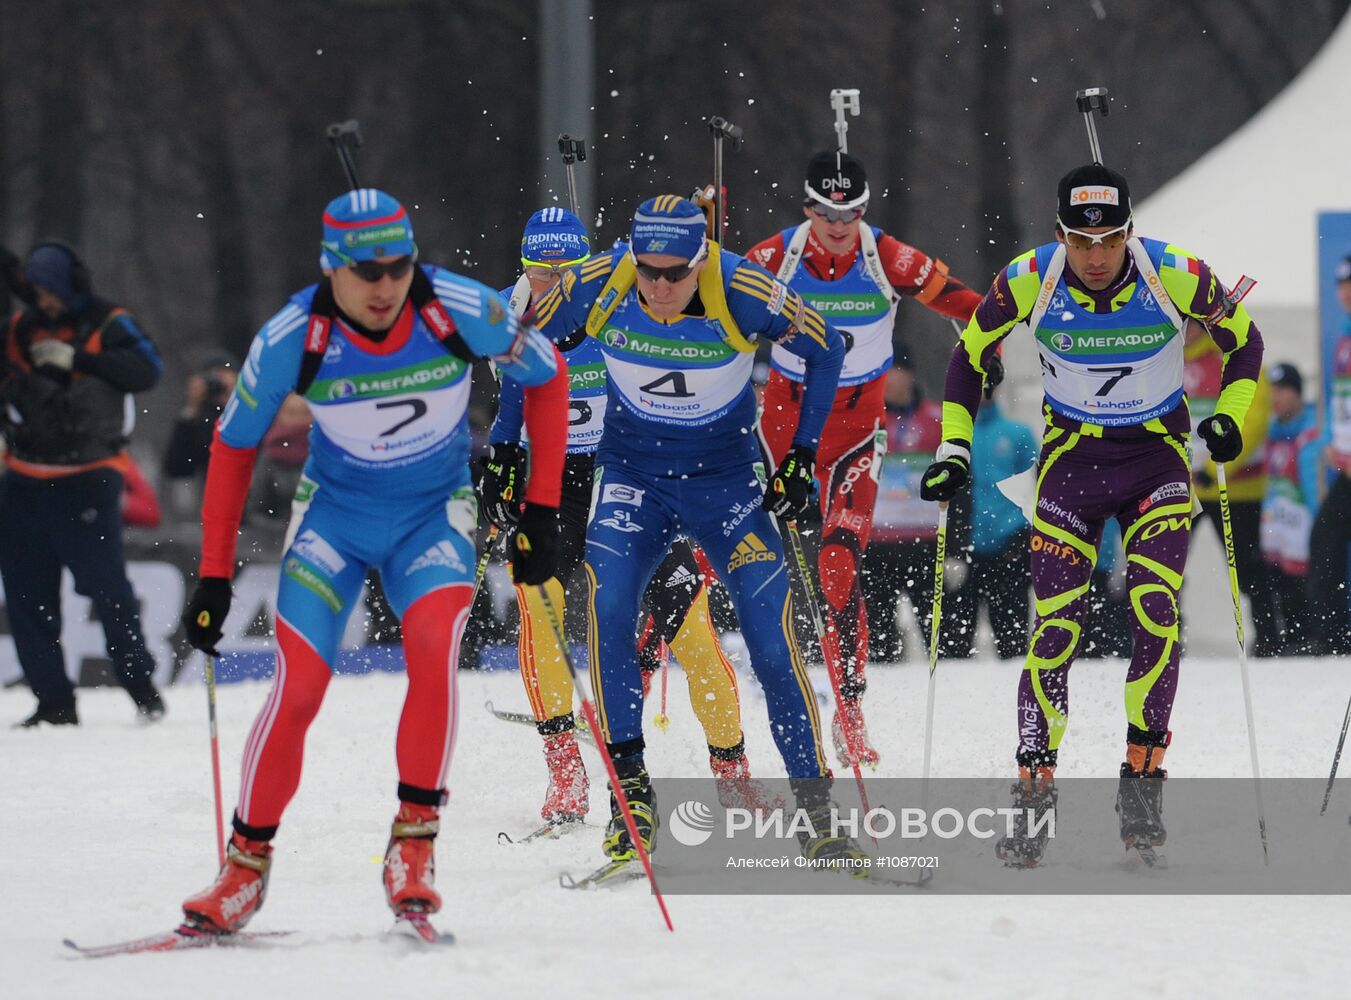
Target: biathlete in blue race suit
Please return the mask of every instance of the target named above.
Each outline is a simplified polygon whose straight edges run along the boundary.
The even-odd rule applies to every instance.
[[[629,244],[619,244],[564,273],[561,284],[536,304],[536,321],[546,336],[563,341],[582,328],[600,344],[608,376],[604,430],[597,456],[584,568],[588,585],[588,656],[603,732],[646,847],[655,836],[655,802],[643,760],[642,689],[635,637],[641,595],[675,535],[683,534],[702,547],[730,592],[757,677],[764,688],[774,737],[800,804],[810,811],[828,808],[828,784],[815,697],[795,635],[784,548],[770,513],[791,521],[806,509],[811,489],[815,448],[833,397],[845,348],[837,331],[762,268],[706,239],[704,213],[689,200],[667,194],[642,203],[633,219]],[[755,432],[756,404],[750,381],[756,339],[763,337],[782,344],[806,361],[804,400],[792,447],[768,483]],[[604,851],[618,861],[637,856],[613,799]],[[845,838],[829,836],[829,822],[803,847],[814,856],[855,850]]]
[[[558,346],[567,363],[569,383],[569,428],[560,507],[560,545],[556,576],[542,587],[515,586],[521,623],[518,645],[520,671],[543,745],[550,780],[540,816],[551,825],[579,821],[589,812],[589,780],[575,736],[573,682],[543,604],[545,593],[556,608],[564,608],[566,587],[582,563],[591,508],[596,456],[603,432],[607,387],[606,365],[599,341],[582,329]],[[677,539],[648,586],[638,651],[645,693],[670,650],[686,674],[690,703],[703,728],[720,802],[726,808],[755,808],[771,801],[751,775],[742,732],[735,669],[720,647],[707,595],[716,574],[684,538]],[[525,225],[521,245],[522,277],[504,292],[514,312],[520,317],[559,282],[565,270],[590,258],[590,239],[583,223],[573,212],[552,205],[533,214]],[[523,389],[509,380],[501,385],[498,412],[489,435],[491,454],[484,459],[476,488],[481,509],[498,529],[509,529],[519,515],[519,482],[524,480]]]
[[[298,488],[282,563],[276,622],[278,652],[274,686],[246,743],[240,793],[227,860],[215,885],[183,904],[189,922],[208,932],[233,932],[262,906],[276,828],[299,783],[305,734],[323,699],[342,633],[369,568],[378,568],[389,601],[401,619],[409,685],[396,739],[400,805],[384,862],[387,901],[397,914],[437,911],[441,900],[433,886],[433,846],[457,729],[455,670],[472,588],[476,510],[468,465],[469,434],[466,417],[472,360],[491,357],[505,376],[526,386],[525,419],[531,442],[531,475],[513,548],[516,580],[538,584],[552,576],[557,545],[557,513],[567,421],[567,369],[558,351],[529,324],[519,322],[496,291],[438,267],[418,264],[411,223],[403,206],[384,192],[360,188],[331,201],[324,215],[323,281],[298,292],[258,333],[216,430],[205,489],[201,578],[183,617],[191,644],[213,656],[230,603],[237,533],[258,446],[283,401],[293,390],[306,397],[314,416],[307,467]]]

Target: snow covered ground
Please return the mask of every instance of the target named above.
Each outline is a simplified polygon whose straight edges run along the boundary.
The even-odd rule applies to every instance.
[[[462,724],[439,846],[438,884],[447,900],[440,922],[459,936],[455,947],[428,952],[382,935],[390,924],[378,878],[395,788],[393,734],[404,691],[401,677],[381,675],[335,681],[308,741],[305,778],[280,833],[267,905],[250,927],[297,932],[270,947],[84,960],[62,951],[63,936],[94,945],[170,928],[182,898],[210,882],[216,868],[204,689],[190,684],[168,690],[169,718],[151,729],[136,725],[126,696],[107,689],[81,693],[82,728],[0,734],[0,995],[7,997],[271,997],[302,991],[310,997],[615,995],[705,997],[1030,996],[1343,996],[1351,967],[1351,906],[1345,896],[1177,897],[839,896],[671,897],[675,934],[666,932],[651,897],[636,883],[587,894],[561,891],[557,873],[587,871],[600,861],[598,830],[526,847],[500,846],[496,833],[532,829],[544,785],[538,738],[528,729],[494,720],[480,706],[524,707],[515,675],[465,673],[460,678]],[[1260,661],[1252,665],[1263,771],[1270,776],[1325,776],[1351,683],[1346,661]],[[1020,665],[976,662],[940,665],[934,766],[940,776],[991,776],[1009,773],[1014,730],[1012,695]],[[1249,772],[1238,668],[1231,659],[1185,661],[1168,764],[1175,776],[1243,777]],[[1121,759],[1123,664],[1109,660],[1075,666],[1071,729],[1062,753],[1062,776],[1111,776]],[[883,776],[916,776],[920,769],[926,670],[911,664],[872,670],[868,709]],[[656,776],[705,776],[706,758],[679,672],[672,675],[672,730],[649,733],[649,767]],[[227,802],[234,799],[240,750],[267,685],[253,682],[221,689],[219,699]],[[744,715],[752,766],[762,775],[782,775],[753,684],[746,682]],[[0,720],[6,725],[29,711],[27,692],[0,692]],[[1351,780],[1339,781],[1326,822],[1344,825],[1351,806]],[[588,750],[594,823],[605,809],[598,759]]]

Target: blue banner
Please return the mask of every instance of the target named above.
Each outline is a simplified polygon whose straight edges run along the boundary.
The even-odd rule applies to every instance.
[[[1335,273],[1338,264],[1351,255],[1351,211],[1320,212],[1318,216],[1319,346],[1320,370],[1320,408],[1323,426],[1331,429],[1332,377],[1335,347],[1347,325],[1348,313],[1340,304],[1337,298]]]

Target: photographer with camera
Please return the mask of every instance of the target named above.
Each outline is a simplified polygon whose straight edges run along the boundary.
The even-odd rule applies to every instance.
[[[90,598],[104,627],[108,653],[118,679],[145,720],[159,719],[165,707],[151,680],[156,666],[143,641],[138,599],[127,578],[123,548],[122,494],[128,459],[125,449],[135,413],[129,395],[151,389],[163,373],[158,351],[125,310],[95,296],[88,268],[71,247],[51,240],[36,245],[21,268],[12,254],[0,250],[0,269],[15,298],[26,304],[7,319],[0,348],[0,382],[7,469],[0,483],[0,566],[9,620],[21,668],[39,703],[22,727],[77,724],[74,686],[67,675],[61,645],[60,591],[62,567],[70,568],[77,592]]]
[[[183,405],[173,426],[163,462],[163,473],[166,480],[204,480],[214,427],[230,396],[236,381],[235,361],[227,352],[217,352],[208,356],[202,365],[186,379]]]

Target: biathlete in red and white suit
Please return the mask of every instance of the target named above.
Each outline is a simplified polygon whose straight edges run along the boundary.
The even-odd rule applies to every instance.
[[[403,206],[384,192],[361,188],[331,201],[324,215],[323,281],[298,292],[258,333],[216,429],[204,496],[201,577],[183,618],[191,644],[213,655],[230,607],[236,540],[257,448],[282,403],[292,390],[306,397],[314,416],[308,461],[296,495],[277,596],[277,662],[274,686],[249,735],[227,859],[214,885],[183,903],[188,921],[205,932],[230,933],[242,927],[262,904],[278,825],[299,784],[305,736],[323,700],[344,627],[370,568],[378,569],[386,593],[401,621],[409,684],[396,741],[399,806],[385,859],[384,880],[389,905],[400,915],[435,912],[442,902],[433,885],[433,845],[457,731],[456,665],[472,592],[477,511],[468,468],[470,375],[474,358],[491,357],[505,377],[522,383],[532,458],[524,508],[512,542],[515,580],[540,585],[554,574],[568,401],[566,366],[555,347],[514,315],[498,292],[446,270],[418,263],[411,223]]]
[[[892,336],[899,300],[908,297],[947,317],[967,323],[981,297],[950,275],[945,263],[862,222],[870,193],[862,163],[845,153],[819,153],[808,162],[804,204],[805,221],[754,246],[746,256],[775,274],[842,333],[847,351],[837,393],[820,444],[816,464],[824,519],[819,565],[828,626],[826,659],[842,696],[832,729],[837,752],[848,763],[850,745],[863,763],[875,764],[878,756],[869,739],[861,709],[868,644],[867,614],[859,581],[871,527],[881,458],[886,449],[883,379],[892,361]],[[803,361],[777,344],[771,355],[772,370],[765,393],[761,429],[774,464],[784,458],[797,423],[802,396]]]

